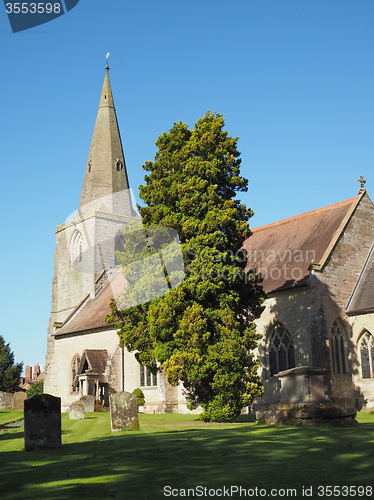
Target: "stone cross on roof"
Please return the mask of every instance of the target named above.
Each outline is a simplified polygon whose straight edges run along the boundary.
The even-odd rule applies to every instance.
[[[359,193],[363,193],[361,192],[365,191],[364,184],[365,186],[366,181],[363,177],[362,174],[358,180],[359,183],[360,181],[361,187],[360,185]]]

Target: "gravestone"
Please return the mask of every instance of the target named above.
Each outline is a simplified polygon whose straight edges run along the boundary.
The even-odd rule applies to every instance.
[[[85,417],[85,408],[84,403],[80,400],[73,402],[70,407],[69,414],[70,419],[84,419]]]
[[[82,396],[79,401],[81,401],[84,406],[85,410],[85,413],[95,412],[95,397],[91,395],[84,395],[86,396]]]
[[[40,394],[24,401],[24,430],[25,448],[27,451],[44,449],[61,448],[61,399],[48,394]]]
[[[111,427],[111,431],[118,431],[124,429],[129,429],[138,430],[139,428],[138,412],[137,399],[136,395],[125,391],[110,395],[110,405]]]
[[[13,405],[13,409],[16,410],[24,410],[24,402],[27,398],[27,396],[26,392],[17,392],[14,394]]]
[[[0,392],[0,410],[4,410],[11,409],[12,407],[12,395],[13,394],[1,391]]]

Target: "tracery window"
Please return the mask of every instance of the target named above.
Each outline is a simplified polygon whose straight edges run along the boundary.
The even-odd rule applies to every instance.
[[[333,324],[331,334],[331,343],[333,366],[333,372],[339,374],[346,374],[345,348],[344,341],[344,337],[338,323],[335,321]]]
[[[72,391],[74,392],[78,390],[78,387],[74,384],[77,373],[78,375],[78,370],[80,362],[80,357],[77,353],[73,358],[71,371],[72,381]]]
[[[146,387],[157,386],[157,373],[152,373],[152,372],[149,368],[142,365],[140,365],[140,386],[142,387]]]
[[[374,340],[373,336],[370,332],[366,331],[361,337],[359,346],[360,348],[360,358],[361,362],[362,378],[374,378]]]
[[[269,348],[270,374],[272,376],[284,370],[290,369],[295,367],[295,354],[293,342],[291,336],[286,328],[282,324],[278,324],[274,329],[270,337]]]

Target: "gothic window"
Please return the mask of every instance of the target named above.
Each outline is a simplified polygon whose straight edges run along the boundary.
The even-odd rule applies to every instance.
[[[272,376],[282,371],[295,367],[295,353],[292,339],[288,331],[283,325],[279,324],[274,329],[270,337],[269,349],[270,375]]]
[[[122,161],[118,160],[117,159],[116,166],[117,171],[121,171],[124,167]]]
[[[83,240],[81,232],[79,230],[75,230],[72,237],[71,242],[71,247],[70,251],[71,255],[71,260],[73,265],[78,263],[82,261],[83,251]]]
[[[360,340],[360,346],[359,344],[360,352],[361,366],[362,374],[362,378],[374,378],[374,340],[373,336],[367,331],[365,331]]]
[[[333,372],[339,374],[346,374],[345,350],[344,341],[344,337],[339,326],[336,320],[333,324],[331,334],[331,343],[333,366]]]
[[[77,373],[78,375],[78,370],[80,362],[80,357],[77,353],[73,358],[71,371],[72,381],[72,391],[74,392],[78,390],[78,386],[74,384]]]
[[[143,387],[148,387],[157,386],[157,373],[152,373],[152,371],[148,368],[142,365],[140,365],[140,386]]]
[[[88,165],[88,172],[91,172],[92,165],[92,161],[90,160],[87,165]]]

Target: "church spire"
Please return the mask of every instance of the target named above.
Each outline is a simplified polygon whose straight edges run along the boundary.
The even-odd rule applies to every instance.
[[[95,210],[129,216],[133,215],[127,174],[123,150],[111,88],[109,77],[109,66],[107,61],[106,71],[94,130],[90,147],[79,207],[81,212],[85,212]]]

